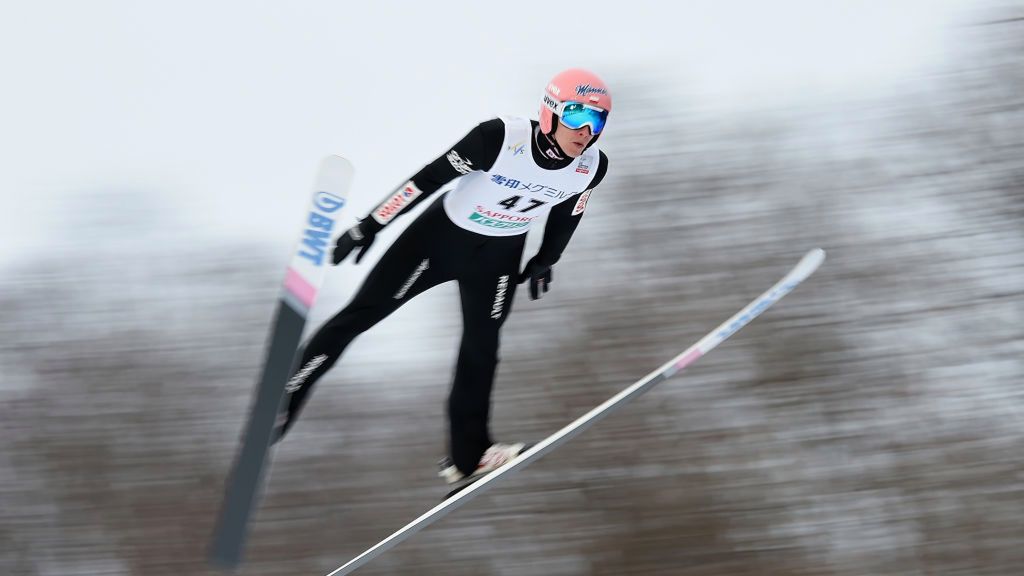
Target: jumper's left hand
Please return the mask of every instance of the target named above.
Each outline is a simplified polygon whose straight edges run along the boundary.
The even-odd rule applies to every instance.
[[[522,273],[519,275],[518,284],[530,280],[530,296],[532,300],[536,300],[540,298],[542,292],[545,293],[549,290],[549,286],[552,282],[552,266],[538,263],[536,255],[528,261]]]

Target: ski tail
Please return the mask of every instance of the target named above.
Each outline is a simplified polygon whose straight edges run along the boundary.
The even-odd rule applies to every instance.
[[[339,156],[328,156],[321,161],[317,174],[314,193],[309,203],[301,237],[287,269],[272,326],[269,333],[264,363],[241,446],[228,479],[210,550],[209,562],[221,567],[233,568],[240,564],[249,520],[258,502],[275,421],[283,398],[287,378],[292,369],[306,320],[322,284],[330,258],[330,245],[342,226],[340,221],[350,188],[354,170],[350,162]]]

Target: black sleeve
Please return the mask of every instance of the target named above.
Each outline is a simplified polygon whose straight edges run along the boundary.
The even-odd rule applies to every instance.
[[[607,171],[608,163],[608,158],[603,152],[599,151],[599,164],[594,177],[586,190],[567,199],[552,208],[548,217],[544,232],[543,240],[537,254],[537,261],[542,264],[550,266],[556,263],[569,242],[583,216],[583,212],[590,195],[593,190],[603,179]]]
[[[480,123],[471,130],[448,151],[425,166],[371,211],[371,217],[364,218],[360,225],[365,231],[378,231],[396,217],[414,208],[439,189],[458,177],[476,170],[486,171],[492,167],[499,154],[504,137],[504,122],[497,118]]]
[[[486,171],[492,167],[499,154],[504,137],[504,122],[496,118],[478,124],[446,153],[428,164],[410,179],[423,191],[425,197],[460,176],[475,170]]]

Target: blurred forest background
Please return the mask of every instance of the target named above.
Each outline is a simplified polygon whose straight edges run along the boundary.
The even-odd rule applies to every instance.
[[[957,30],[956,54],[940,73],[910,78],[884,95],[724,116],[657,99],[640,79],[617,87],[617,109],[605,139],[612,167],[555,274],[551,293],[534,303],[520,290],[504,332],[493,419],[500,440],[539,440],[671,358],[769,286],[813,246],[826,249],[829,258],[814,277],[723,346],[587,433],[365,567],[358,574],[531,575],[1014,575],[1024,569],[1024,225],[1024,10],[995,10]],[[68,231],[67,249],[10,265],[0,277],[0,432],[0,574],[19,575],[212,575],[204,561],[212,524],[247,412],[289,247],[186,243],[187,224],[140,219],[161,203],[120,212],[124,192],[100,191]],[[265,497],[253,526],[243,576],[325,574],[431,507],[445,491],[434,469],[444,449],[444,403],[460,331],[457,291],[449,284],[422,296],[360,338],[318,388],[295,431],[276,451]],[[317,311],[316,325],[345,302],[328,296]]]

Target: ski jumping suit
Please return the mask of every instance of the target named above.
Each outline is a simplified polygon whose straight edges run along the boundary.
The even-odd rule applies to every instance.
[[[548,267],[558,261],[581,218],[592,189],[599,183],[607,169],[607,157],[593,145],[577,158],[563,157],[550,138],[540,133],[538,124],[522,118],[501,117],[478,124],[448,152],[426,166],[359,223],[360,228],[376,233],[402,212],[406,212],[446,184],[461,177],[455,188],[428,207],[387,249],[348,305],[316,331],[306,346],[287,386],[287,420],[281,435],[294,423],[316,381],[336,362],[351,341],[412,298],[434,286],[454,279],[459,283],[464,329],[447,408],[449,419],[449,454],[460,471],[470,475],[491,443],[488,427],[491,389],[499,357],[499,332],[512,307],[527,230],[537,218],[548,213],[542,244],[535,259]]]

